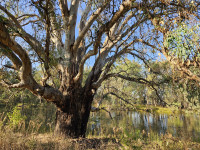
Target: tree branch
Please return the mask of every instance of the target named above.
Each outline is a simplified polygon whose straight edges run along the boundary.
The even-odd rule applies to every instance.
[[[69,13],[68,7],[68,3],[67,0],[59,0],[59,5],[61,10],[62,16],[62,17],[65,23],[69,22],[68,21]]]
[[[24,49],[16,42],[12,39],[11,38],[8,31],[3,23],[3,22],[0,21],[0,43],[1,47],[8,48],[14,52],[18,55],[22,62],[22,74],[21,79],[25,79],[27,78],[26,75],[30,76],[32,72],[31,71],[31,62],[28,55]]]
[[[69,43],[67,43],[68,47],[67,46],[67,50],[70,50],[70,47],[74,44],[75,40],[75,29],[77,18],[78,9],[80,1],[81,0],[72,0],[71,3],[70,10],[69,23],[68,30],[69,34],[68,34],[67,38],[69,38]]]
[[[0,52],[4,53],[2,54],[9,58],[12,62],[13,63],[13,67],[15,70],[19,70],[21,68],[22,64],[21,60],[12,52],[12,50],[7,47],[3,47],[3,45],[0,45]]]
[[[110,94],[117,97],[119,99],[120,99],[126,103],[132,105],[130,106],[136,107],[134,105],[127,100],[113,92],[109,92],[105,94],[108,95]]]
[[[31,46],[40,57],[40,58],[44,58],[45,54],[44,56],[44,51],[43,47],[38,40],[37,40],[25,31],[15,17],[2,6],[0,4],[0,9],[6,13],[12,20],[15,24],[10,23],[12,22],[7,21],[6,23],[10,24],[11,27],[14,28],[15,32],[16,30],[20,36]]]
[[[80,63],[79,68],[79,69],[78,73],[75,78],[74,76],[74,81],[76,82],[80,79],[83,74],[84,65],[86,60],[92,56],[97,54],[99,45],[100,45],[101,40],[103,33],[108,32],[109,32],[109,31],[112,27],[118,20],[121,17],[132,8],[134,7],[138,7],[138,4],[136,3],[135,2],[133,6],[132,4],[133,4],[132,2],[128,0],[129,1],[124,1],[117,12],[114,14],[110,21],[105,24],[103,24],[100,28],[97,33],[96,39],[94,43],[93,50],[91,50],[85,55],[83,57]]]
[[[101,13],[106,7],[109,3],[111,0],[107,0],[104,5],[103,5],[95,11],[89,19],[86,24],[81,31],[74,44],[73,49],[75,51],[77,51],[78,48],[82,39],[83,39],[85,35],[90,28],[93,23]],[[86,19],[83,17],[87,17],[86,16],[82,16],[81,21],[84,22],[82,21]]]

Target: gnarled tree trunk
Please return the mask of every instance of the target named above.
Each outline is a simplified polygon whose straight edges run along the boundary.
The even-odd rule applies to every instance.
[[[61,109],[58,108],[56,114],[56,124],[54,133],[57,135],[60,135],[72,137],[72,138],[85,137],[87,126],[88,121],[90,113],[91,105],[93,99],[93,95],[91,94],[84,93],[82,92],[77,95],[78,92],[74,92],[77,94],[67,96],[67,98],[68,104],[64,107]]]

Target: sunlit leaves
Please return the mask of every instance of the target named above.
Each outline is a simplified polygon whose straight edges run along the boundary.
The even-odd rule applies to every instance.
[[[15,128],[19,123],[21,121],[26,119],[26,116],[22,116],[20,111],[19,107],[15,106],[17,107],[14,107],[13,112],[8,113],[8,119],[9,117],[11,127]]]
[[[167,37],[164,44],[169,50],[169,55],[175,56],[183,60],[195,58],[193,57],[200,57],[199,48],[199,38],[200,33],[199,26],[197,25],[193,26],[191,25],[187,25],[184,23],[182,23],[175,29],[168,33]]]

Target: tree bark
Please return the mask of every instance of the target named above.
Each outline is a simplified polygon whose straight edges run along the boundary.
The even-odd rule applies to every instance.
[[[57,135],[60,135],[72,138],[85,137],[87,126],[88,121],[90,113],[92,100],[93,100],[93,95],[91,94],[87,95],[88,94],[82,94],[70,96],[69,102],[68,105],[67,105],[61,109],[58,108],[56,114],[56,124],[54,133]]]

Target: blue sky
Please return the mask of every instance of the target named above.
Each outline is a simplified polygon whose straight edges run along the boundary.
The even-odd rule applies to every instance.
[[[83,2],[82,5],[82,9],[79,8],[78,13],[77,19],[76,30],[75,35],[77,39],[79,31],[78,25],[79,27],[79,22],[81,18],[81,14],[84,8],[85,8],[85,4]],[[91,58],[87,60],[86,65],[92,66],[94,64],[95,60],[95,57],[97,56],[92,56]],[[26,26],[24,26],[24,29],[30,33],[30,34],[34,32],[33,31],[31,26],[30,24]],[[127,58],[131,60],[134,58],[130,55],[127,55]],[[23,40],[19,38],[18,37],[18,42],[21,42],[19,43],[23,42]],[[138,44],[133,45],[137,48],[139,48]],[[139,31],[138,31],[134,34],[138,35],[139,33]],[[68,0],[68,6],[70,6],[70,2]],[[34,63],[36,64],[32,64],[35,66],[37,66],[37,63]],[[23,3],[26,1],[20,1]],[[153,56],[150,52],[149,54],[152,56]],[[38,13],[37,10],[36,13]],[[157,53],[154,54],[157,55]],[[24,7],[26,6],[21,6]],[[26,10],[25,8],[24,10]]]

